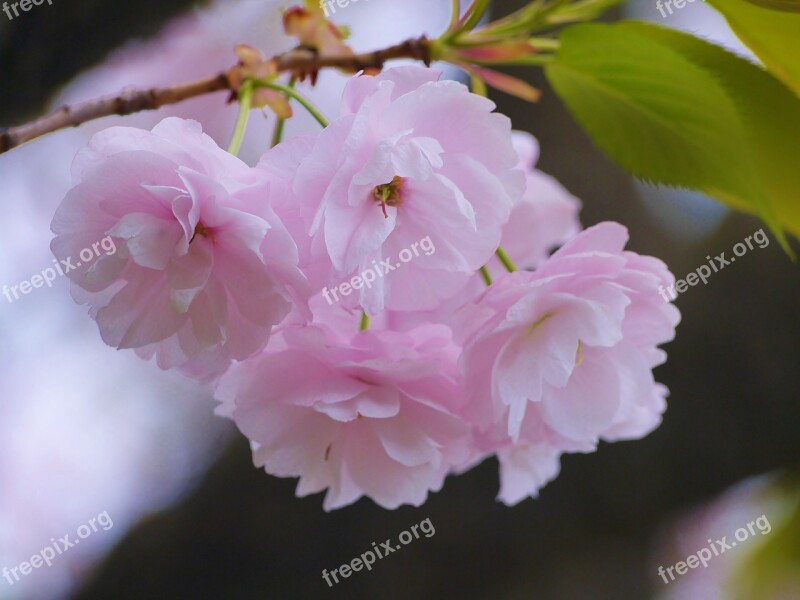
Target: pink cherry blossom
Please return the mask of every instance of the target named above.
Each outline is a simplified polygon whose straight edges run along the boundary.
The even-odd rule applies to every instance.
[[[301,305],[308,292],[297,266],[296,246],[269,205],[270,181],[219,147],[193,122],[168,117],[151,131],[116,126],[95,135],[73,162],[74,185],[53,217],[53,253],[59,258],[77,257],[82,249],[110,235],[118,251],[67,273],[73,283],[73,295],[79,302],[88,303],[106,344],[119,348],[134,348],[143,357],[155,356],[160,368],[176,368],[202,379],[221,373],[233,359],[242,360],[264,348],[272,328],[290,311],[292,299]]]
[[[514,131],[512,139],[519,158],[519,167],[524,171],[526,179],[525,192],[513,206],[509,220],[503,228],[502,247],[520,269],[534,269],[543,263],[551,252],[575,236],[581,229],[578,214],[581,204],[579,200],[573,196],[554,178],[534,168],[539,156],[539,146],[537,140],[526,132]],[[505,271],[495,257],[490,263],[491,274],[498,275]]]
[[[503,227],[501,246],[520,269],[535,269],[545,261],[552,251],[574,237],[582,229],[577,215],[582,204],[553,178],[533,168],[540,152],[536,138],[525,132],[513,131],[511,137],[518,156],[518,166],[525,174],[526,184],[524,193],[513,206],[509,220]],[[486,284],[480,274],[476,273],[470,281],[450,297],[444,300],[434,309],[426,311],[391,311],[391,322],[394,328],[402,329],[424,322],[430,322],[450,324],[455,311],[466,303],[474,299],[486,289]],[[496,280],[508,273],[497,257],[492,257],[487,264],[491,277]]]
[[[467,87],[452,81],[438,81],[440,72],[416,66],[388,69],[377,76],[357,76],[350,81],[344,93],[342,115],[319,135],[310,151],[298,164],[293,186],[296,204],[302,208],[307,234],[323,242],[314,255],[314,264],[329,263],[328,285],[336,285],[388,258],[395,262],[401,251],[429,236],[437,252],[419,256],[377,283],[350,296],[350,306],[361,305],[372,315],[387,307],[396,310],[430,309],[462,287],[494,253],[513,204],[523,192],[524,178],[515,166],[518,161],[511,140],[510,120],[493,112],[493,102],[468,92]],[[262,167],[273,159],[270,152],[262,160]]]
[[[252,441],[255,464],[280,477],[299,477],[298,497],[327,490],[323,508],[330,510],[350,504],[365,494],[386,509],[405,504],[422,505],[429,491],[438,491],[450,469],[471,457],[469,427],[456,416],[460,403],[459,375],[456,363],[459,348],[451,340],[450,330],[442,326],[428,325],[403,333],[380,330],[357,332],[357,320],[335,318],[303,327],[284,327],[275,334],[268,349],[259,355],[232,366],[217,385],[216,398],[222,402],[219,413],[232,417],[241,431]]]
[[[515,272],[493,284],[477,301],[463,308],[459,316],[465,345],[461,361],[470,420],[477,424],[485,453],[496,452],[501,463],[501,500],[511,504],[533,494],[558,473],[558,456],[563,452],[592,452],[600,440],[634,439],[645,435],[658,425],[665,407],[666,388],[653,381],[652,368],[666,357],[656,346],[672,340],[680,315],[675,307],[658,299],[658,285],[669,285],[674,279],[660,260],[623,250],[628,235],[624,227],[614,223],[602,223],[583,232],[557,252],[534,273]]]

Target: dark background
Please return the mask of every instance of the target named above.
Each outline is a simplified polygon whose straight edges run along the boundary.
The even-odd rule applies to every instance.
[[[764,250],[757,249],[711,278],[708,285],[691,288],[676,301],[684,316],[675,342],[666,347],[671,359],[655,373],[672,391],[663,426],[644,440],[602,446],[595,454],[564,457],[560,477],[543,490],[540,497],[509,508],[496,502],[497,466],[493,459],[461,476],[449,478],[442,492],[432,495],[424,507],[385,511],[367,499],[327,515],[321,508],[321,497],[294,498],[294,481],[270,477],[252,467],[247,440],[239,435],[189,498],[140,524],[99,568],[94,579],[76,597],[82,600],[160,598],[303,599],[307,598],[400,599],[472,598],[595,600],[644,599],[660,586],[650,554],[653,539],[669,520],[746,477],[797,466],[800,455],[798,347],[800,336],[800,272],[774,243]],[[11,23],[0,13],[0,126],[36,115],[56,88],[130,37],[154,33],[162,22],[193,2],[187,0],[122,2],[106,0],[54,0],[53,6],[32,11]],[[631,249],[663,258],[679,278],[706,262],[704,256],[729,250],[761,226],[756,220],[738,214],[730,216],[715,234],[689,245],[669,236],[637,198],[632,180],[594,148],[550,90],[540,72],[528,69],[523,76],[546,91],[542,102],[533,106],[494,92],[500,110],[540,139],[543,150],[539,168],[553,175],[584,202],[583,225],[611,219],[624,223],[631,231]],[[416,541],[330,589],[321,578],[321,569],[333,569],[426,518],[431,519],[437,534]],[[495,13],[505,13],[522,2],[495,2]]]

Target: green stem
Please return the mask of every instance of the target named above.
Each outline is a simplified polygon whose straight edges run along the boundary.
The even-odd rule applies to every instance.
[[[539,50],[549,50],[556,51],[560,49],[560,41],[557,39],[546,37],[533,37],[529,39],[530,43]]]
[[[460,16],[461,11],[460,6],[460,0],[451,0],[451,18],[447,32],[453,31],[456,29]]]
[[[248,122],[252,101],[253,87],[252,83],[248,81],[243,84],[239,91],[239,113],[236,125],[228,150],[228,152],[236,156],[240,150]]]
[[[484,35],[488,34],[501,36],[516,35],[524,31],[529,32],[531,28],[530,26],[536,18],[542,11],[546,4],[544,0],[537,0],[516,11],[487,25],[480,30],[480,34]]]
[[[505,58],[495,60],[471,59],[470,63],[480,66],[492,67],[503,66],[540,66],[545,65],[555,60],[556,56],[553,54],[541,54],[537,53],[509,59]]]
[[[252,80],[256,88],[266,88],[275,90],[283,93],[297,101],[312,115],[323,128],[328,126],[329,122],[323,114],[308,100],[295,90],[288,86],[273,82],[258,80]]]
[[[359,329],[361,331],[365,331],[369,329],[370,322],[370,318],[366,313],[362,311],[360,324]]]
[[[477,75],[473,73],[470,73],[471,81],[471,89],[472,93],[488,98],[488,92],[487,87],[484,81]]]
[[[271,147],[277,146],[281,141],[283,136],[285,125],[286,119],[282,118],[278,118],[271,143]],[[296,82],[296,78],[292,77],[289,82],[288,87],[293,89]]]
[[[508,272],[513,272],[517,270],[517,268],[515,264],[503,249],[502,247],[497,247],[496,253],[501,262]]]
[[[472,7],[472,11],[459,31],[459,32],[468,31],[466,32],[472,31],[482,18],[489,5],[489,0],[474,0]]]
[[[484,266],[480,268],[480,273],[486,285],[489,286],[493,283],[492,279],[488,269],[486,266]]]
[[[473,0],[462,16],[457,17],[445,33],[433,42],[432,47],[438,51],[456,41],[461,35],[469,33],[480,21],[487,9],[490,0]],[[431,52],[432,59],[438,58],[438,54]],[[454,14],[458,14],[460,10],[456,11],[454,8]],[[457,3],[453,2],[454,7]]]

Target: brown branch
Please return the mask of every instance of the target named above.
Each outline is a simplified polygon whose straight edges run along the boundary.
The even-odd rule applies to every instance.
[[[125,115],[145,110],[154,110],[162,106],[179,102],[186,99],[213,92],[229,89],[227,74],[223,73],[214,77],[189,84],[176,86],[172,88],[124,91],[118,96],[89,101],[73,106],[64,106],[52,113],[29,123],[0,131],[0,153],[4,152],[47,133],[53,132],[70,126],[75,127],[94,119],[112,115]]]
[[[26,124],[6,129],[0,127],[0,154],[43,135],[68,127],[76,127],[91,120],[114,115],[125,115],[141,111],[152,110],[191,98],[219,91],[237,92],[232,82],[242,79],[236,76],[236,70],[242,67],[236,66],[230,70],[202,80],[172,87],[125,91],[116,96],[87,101],[73,106],[65,106],[50,114]],[[370,69],[381,69],[386,61],[401,58],[409,58],[422,61],[427,65],[431,64],[429,43],[425,36],[373,52],[348,56],[319,57],[313,50],[298,48],[271,58],[278,72],[290,72],[301,77],[327,67],[334,67],[354,72]]]

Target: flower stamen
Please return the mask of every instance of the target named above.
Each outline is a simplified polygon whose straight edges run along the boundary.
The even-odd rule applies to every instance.
[[[384,217],[388,219],[387,206],[393,207],[397,207],[402,204],[402,197],[401,195],[404,178],[395,175],[390,183],[382,184],[375,187],[372,192],[373,197],[381,207]]]
[[[584,357],[582,349],[582,344],[580,340],[579,339],[577,347],[575,364],[575,368],[579,367],[583,362],[584,361]]]
[[[189,242],[191,244],[194,240],[197,235],[208,238],[210,235],[210,233],[201,222],[198,222],[195,229],[192,237]]]

